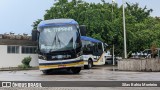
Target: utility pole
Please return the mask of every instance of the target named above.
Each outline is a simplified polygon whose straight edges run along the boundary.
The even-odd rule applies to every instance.
[[[122,0],[123,4],[123,23],[124,35],[124,56],[125,60],[127,57],[127,53],[126,40],[126,33],[125,20],[125,13],[124,4],[124,0]]]
[[[114,55],[115,57],[114,52],[114,41],[113,43],[113,57],[112,55],[113,61],[113,65],[115,65],[115,60]],[[112,0],[112,25],[113,23],[113,12],[114,0]],[[114,36],[113,39],[114,40]]]

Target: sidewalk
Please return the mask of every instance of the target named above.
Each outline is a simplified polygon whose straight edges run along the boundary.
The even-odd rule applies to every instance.
[[[0,71],[12,71],[25,70],[38,70],[40,68],[38,67],[34,67],[23,69],[24,68],[14,67],[3,67],[5,68],[0,68]]]

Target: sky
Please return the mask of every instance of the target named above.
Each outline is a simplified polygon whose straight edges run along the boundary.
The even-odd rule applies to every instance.
[[[21,34],[26,33],[30,35],[31,35],[32,26],[31,26],[35,20],[36,21],[38,19],[43,19],[44,13],[45,15],[45,10],[49,9],[55,2],[57,0],[0,0],[0,34],[8,33],[13,32],[16,34]],[[148,9],[153,9],[153,13],[152,11],[151,16],[159,16],[160,18],[160,4],[159,6],[160,0],[124,0],[125,2],[136,3],[136,2],[140,4],[141,7],[147,6]],[[84,0],[82,1],[98,3],[102,1],[100,0]],[[116,0],[114,1],[118,3],[118,5],[122,5],[122,0]],[[105,1],[110,3],[113,1],[111,0],[105,0]]]

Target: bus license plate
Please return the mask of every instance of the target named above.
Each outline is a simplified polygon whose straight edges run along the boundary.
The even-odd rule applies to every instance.
[[[63,68],[67,66],[64,65],[58,65],[58,68]]]

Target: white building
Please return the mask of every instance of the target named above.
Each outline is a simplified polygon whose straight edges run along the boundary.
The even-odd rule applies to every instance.
[[[35,52],[36,48],[36,42],[34,41],[28,40],[24,40],[8,39],[3,39],[1,36],[0,41],[0,68],[16,67],[17,67],[17,66],[22,64],[21,61],[26,57],[30,56],[32,59],[30,63],[30,66],[38,66],[38,56]]]

